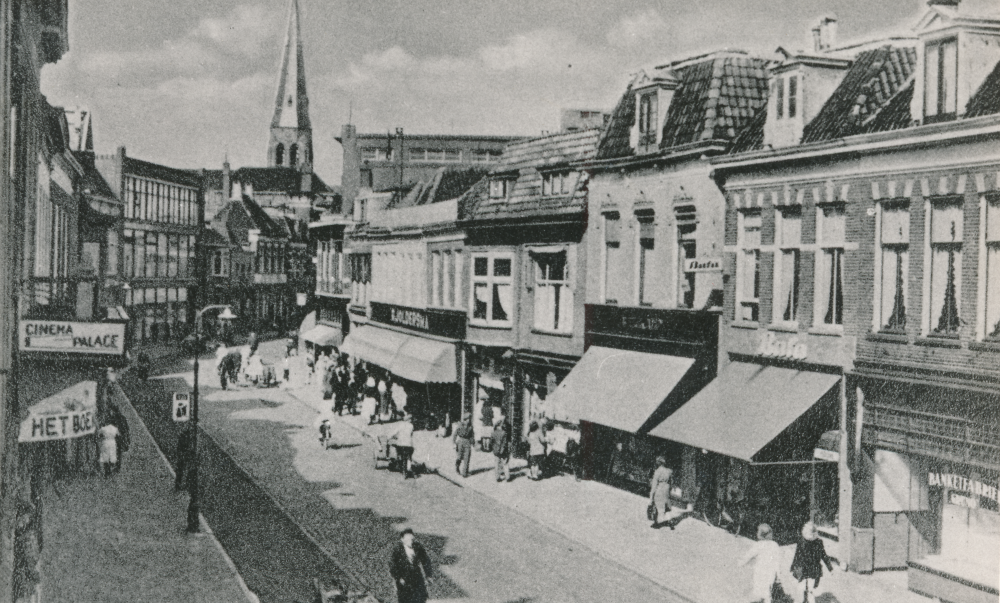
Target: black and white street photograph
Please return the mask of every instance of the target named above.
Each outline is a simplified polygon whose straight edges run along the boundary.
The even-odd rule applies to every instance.
[[[1000,603],[1000,0],[0,0],[0,603]]]

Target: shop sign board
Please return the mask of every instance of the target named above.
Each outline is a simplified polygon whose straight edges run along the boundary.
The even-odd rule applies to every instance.
[[[19,322],[19,350],[26,352],[94,354],[122,356],[124,353],[126,323],[121,322],[78,322],[24,319]]]
[[[466,317],[464,311],[451,311],[415,308],[375,302],[371,302],[371,320],[381,323],[455,339],[462,339],[465,335],[465,325]]]
[[[761,356],[799,360],[805,360],[808,355],[807,344],[796,336],[785,338],[779,338],[774,332],[765,332],[762,335],[757,351],[757,355]]]
[[[29,410],[29,415],[20,425],[18,442],[42,442],[75,438],[96,433],[97,383],[93,381],[84,381],[78,383],[36,403]]]
[[[928,472],[928,486],[946,488],[951,491],[949,495],[949,503],[978,509],[981,497],[996,504],[1000,502],[1000,492],[997,485],[987,483],[958,474],[937,472]]]
[[[684,272],[717,272],[722,270],[722,262],[721,258],[705,258],[697,259],[693,258],[684,260]]]
[[[186,422],[190,420],[190,394],[186,392],[175,392],[173,395],[172,410],[171,416],[175,422]]]

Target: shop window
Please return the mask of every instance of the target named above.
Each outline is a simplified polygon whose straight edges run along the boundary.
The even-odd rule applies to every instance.
[[[957,87],[958,53],[957,39],[950,38],[943,40],[927,43],[925,46],[924,115],[927,121],[936,121],[954,117],[957,105]]]
[[[638,303],[647,306],[652,305],[654,284],[652,281],[656,272],[654,267],[655,233],[655,216],[651,213],[636,215],[639,225],[638,269]]]
[[[478,254],[473,256],[473,274],[472,321],[491,326],[510,326],[512,307],[512,273],[513,255],[508,253],[499,254]]]
[[[802,215],[800,206],[785,207],[775,212],[776,222],[776,243],[778,250],[775,255],[774,276],[774,289],[775,293],[773,321],[777,323],[796,323],[798,319],[798,310],[800,290],[800,252]]]
[[[603,216],[605,239],[604,276],[603,280],[604,290],[603,299],[606,304],[618,304],[620,299],[626,299],[626,280],[627,268],[626,259],[621,244],[621,218],[619,212],[607,212]]]
[[[931,252],[930,256],[929,319],[929,334],[939,336],[957,336],[961,321],[960,317],[962,260],[963,208],[960,197],[951,199],[936,200],[931,203],[931,214],[929,223]]]
[[[833,204],[817,208],[817,227],[819,251],[816,256],[816,275],[815,288],[816,296],[814,324],[840,327],[843,323],[843,265],[846,219],[844,204]]]
[[[693,309],[695,304],[696,284],[696,274],[693,270],[689,270],[689,260],[694,260],[697,256],[696,229],[696,223],[678,224],[678,256],[679,260],[678,273],[678,305],[683,308]]]
[[[880,206],[881,216],[881,226],[879,231],[881,256],[881,278],[876,288],[878,297],[876,301],[877,325],[881,330],[888,332],[901,332],[905,329],[907,316],[907,292],[909,280],[908,270],[909,260],[909,205],[904,203],[884,203]]]
[[[737,294],[736,320],[759,322],[760,266],[761,219],[760,209],[743,211],[738,214],[739,227],[738,236],[737,281],[736,286]]]
[[[573,294],[566,251],[564,251],[556,253],[543,253],[533,254],[535,269],[534,313],[534,327],[541,330],[567,333],[572,331]]]
[[[986,276],[984,283],[985,289],[985,304],[984,329],[986,337],[995,340],[1000,339],[1000,196],[993,195],[987,199],[986,208],[985,242]]]

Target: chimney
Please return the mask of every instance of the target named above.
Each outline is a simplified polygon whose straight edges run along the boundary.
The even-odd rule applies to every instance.
[[[230,186],[231,180],[230,165],[227,159],[223,164],[222,174],[221,195],[223,199],[230,197]]]
[[[819,23],[812,30],[814,49],[817,52],[825,52],[836,46],[837,22],[836,16],[828,16],[821,19]]]

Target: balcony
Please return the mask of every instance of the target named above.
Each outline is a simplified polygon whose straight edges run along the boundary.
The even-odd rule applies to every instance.
[[[266,274],[256,273],[254,276],[254,284],[266,285],[287,284],[287,274],[283,273],[279,274]]]

